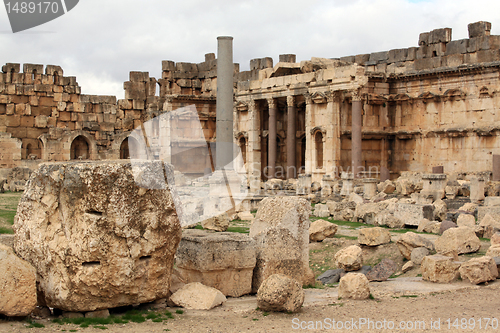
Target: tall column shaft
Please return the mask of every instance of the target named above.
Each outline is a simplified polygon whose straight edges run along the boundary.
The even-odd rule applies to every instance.
[[[352,168],[354,177],[358,178],[358,174],[362,169],[362,101],[358,96],[354,96],[352,102],[352,146],[351,150],[352,156]]]
[[[288,96],[287,99],[287,147],[287,179],[292,179],[296,178],[297,171],[296,168],[296,120],[297,112],[293,96]]]
[[[268,99],[269,113],[269,129],[268,162],[268,174],[269,178],[274,178],[275,176],[276,165],[277,153],[277,117],[276,119],[277,110],[275,101],[272,99]]]
[[[216,112],[216,168],[220,169],[224,167],[232,169],[233,153],[233,73],[234,71],[232,45],[233,37],[222,36],[217,38],[218,42],[217,75],[217,89]]]

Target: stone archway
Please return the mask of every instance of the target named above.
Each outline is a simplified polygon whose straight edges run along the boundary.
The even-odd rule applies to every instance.
[[[136,139],[130,136],[129,136],[122,141],[120,148],[120,159],[130,159],[131,155],[137,155],[137,149],[139,148],[139,144]],[[131,154],[131,151],[136,153]]]
[[[87,140],[84,136],[80,135],[79,135],[72,141],[70,151],[70,159],[73,160],[85,160],[90,159],[90,153],[89,144]]]

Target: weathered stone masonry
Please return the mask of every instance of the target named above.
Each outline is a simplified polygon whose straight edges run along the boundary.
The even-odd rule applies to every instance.
[[[493,169],[493,155],[500,153],[498,104],[500,81],[500,36],[490,36],[491,24],[484,22],[469,24],[469,39],[452,41],[450,28],[438,29],[420,35],[418,47],[344,57],[337,59],[315,58],[297,63],[294,55],[280,55],[279,63],[273,66],[272,58],[253,59],[250,63],[250,71],[240,72],[238,64],[234,65],[234,140],[241,147],[251,186],[255,187],[268,177],[295,178],[301,173],[312,174],[312,181],[320,181],[325,176],[337,176],[340,171],[373,171],[371,176],[384,178],[397,175],[402,171],[431,171],[432,167],[443,166],[445,172],[489,171]],[[6,64],[0,77],[0,167],[33,166],[42,160],[59,161],[74,159],[115,159],[128,157],[127,137],[131,130],[162,113],[192,104],[196,105],[207,141],[215,141],[216,61],[214,54],[206,54],[204,62],[197,64],[162,61],[162,78],[157,80],[142,72],[130,72],[130,81],[124,83],[125,99],[117,101],[115,97],[82,95],[74,77],[64,77],[62,69],[56,66],[44,66],[25,64],[21,73],[19,64]],[[210,167],[209,158],[198,158],[192,170],[202,170]],[[154,130],[161,131],[162,125],[151,121]],[[155,95],[157,83],[160,87],[159,97]]]

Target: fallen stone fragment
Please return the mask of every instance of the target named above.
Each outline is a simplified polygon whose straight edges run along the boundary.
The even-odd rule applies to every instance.
[[[351,299],[361,300],[369,298],[370,294],[369,282],[367,278],[364,274],[356,273],[349,273],[340,279],[338,290],[338,296],[342,298]]]
[[[300,283],[296,280],[282,274],[273,274],[263,282],[260,287],[257,294],[257,303],[259,308],[263,311],[288,312],[297,312],[301,307],[304,301],[305,294]]]
[[[389,259],[385,258],[378,264],[371,269],[366,275],[369,281],[385,281],[396,272],[397,268],[397,266],[395,262]]]
[[[459,270],[462,280],[467,281],[473,284],[477,284],[495,280],[498,276],[498,269],[494,259],[488,256],[478,258],[474,258],[466,262],[461,265]]]
[[[187,284],[172,295],[170,299],[173,303],[186,309],[209,310],[224,303],[226,301],[226,297],[218,290],[214,288],[206,286],[198,282],[197,282]]]

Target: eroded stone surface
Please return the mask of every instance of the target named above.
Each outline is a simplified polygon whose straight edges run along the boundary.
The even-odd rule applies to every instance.
[[[359,230],[358,241],[361,245],[374,246],[390,243],[391,239],[390,234],[388,230],[380,227],[375,227],[373,228],[365,228]]]
[[[459,227],[457,228],[452,228],[445,231],[435,242],[435,248],[438,253],[445,253],[451,251],[457,251],[458,254],[470,253],[475,252],[479,250],[481,246],[480,240],[472,229],[468,227]]]
[[[188,309],[205,310],[209,310],[224,303],[226,301],[226,297],[218,290],[214,288],[206,286],[198,282],[196,282],[187,284],[172,295],[170,299],[174,304]]]
[[[454,258],[446,256],[440,255],[425,256],[421,264],[422,279],[427,281],[439,283],[448,283],[458,279],[459,273],[460,263],[455,261],[454,262]]]
[[[401,253],[406,259],[411,260],[411,254],[414,248],[424,247],[430,250],[434,250],[434,245],[431,241],[420,235],[413,232],[408,232],[403,234],[396,243]]]
[[[305,294],[300,283],[296,280],[282,274],[274,274],[267,278],[261,285],[257,294],[257,303],[259,308],[264,311],[289,312],[297,312],[301,307],[304,301]]]
[[[16,253],[36,267],[41,297],[47,306],[69,311],[84,312],[152,301],[167,296],[174,259],[174,255],[181,236],[181,229],[172,194],[168,189],[161,189],[171,169],[161,162],[146,162],[138,166],[142,171],[136,180],[130,164],[125,161],[108,162],[75,162],[42,164],[32,176],[20,201],[14,227]]]
[[[473,258],[467,262],[462,264],[459,270],[462,280],[467,281],[473,284],[477,284],[489,281],[495,280],[498,275],[498,271],[497,266],[495,262],[492,257],[487,256],[479,258]]]
[[[337,231],[338,227],[337,225],[324,220],[318,220],[311,223],[309,231],[309,238],[311,242],[318,242],[322,241],[326,238],[334,237]]]
[[[340,279],[338,290],[339,297],[360,300],[364,299],[368,299],[370,294],[369,282],[367,278],[364,274],[358,273],[348,273]]]
[[[359,246],[353,245],[342,249],[337,252],[334,257],[334,260],[338,267],[343,269],[347,272],[351,271],[355,271],[361,269],[363,262],[362,254],[362,250]]]

